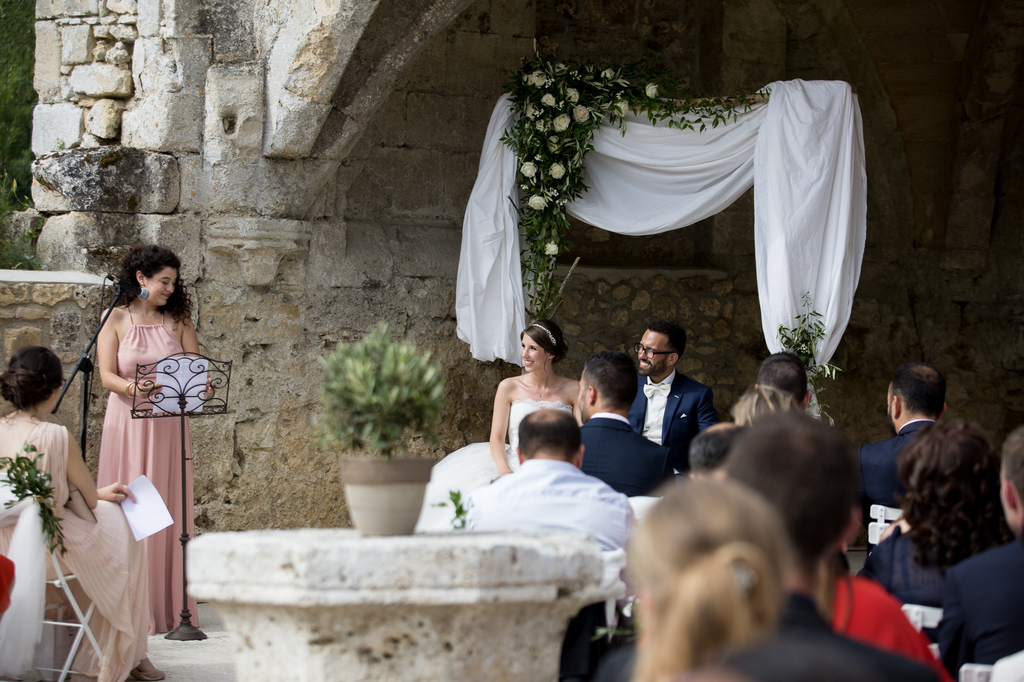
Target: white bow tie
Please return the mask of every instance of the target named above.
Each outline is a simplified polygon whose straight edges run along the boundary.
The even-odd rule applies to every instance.
[[[649,383],[644,385],[643,390],[647,398],[650,399],[657,395],[664,397],[668,396],[671,389],[671,385],[667,383],[653,384]]]

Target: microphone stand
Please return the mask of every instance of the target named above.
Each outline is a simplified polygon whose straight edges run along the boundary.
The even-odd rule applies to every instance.
[[[94,335],[76,364],[74,369],[65,384],[51,413],[56,414],[65,396],[76,376],[80,371],[83,378],[82,413],[79,443],[84,458],[86,451],[87,432],[91,395],[91,384],[94,365],[91,357],[91,353],[99,334],[120,298],[126,291],[122,284],[118,281],[118,287],[111,303],[99,322]],[[108,275],[103,281],[117,281]],[[103,303],[103,296],[101,292],[101,307]],[[102,291],[106,290],[105,284]]]

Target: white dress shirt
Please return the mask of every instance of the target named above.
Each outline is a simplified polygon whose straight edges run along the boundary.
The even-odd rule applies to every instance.
[[[615,420],[619,421],[629,426],[629,422],[628,418],[616,413],[606,412],[599,412],[591,415],[588,420],[601,418]]]
[[[532,459],[524,461],[517,472],[502,477],[490,485],[471,491],[468,504],[467,527],[472,530],[489,531],[511,529],[535,530],[540,529],[592,532],[604,551],[625,548],[634,519],[628,498],[599,479],[586,475],[572,463],[556,460]]]
[[[662,432],[664,416],[668,398],[668,394],[662,395],[656,395],[647,398],[647,407],[646,418],[642,434],[645,437],[659,445],[663,445],[663,436]],[[649,376],[647,379],[647,385],[667,385],[671,387],[677,372],[673,370],[662,382],[652,382]]]

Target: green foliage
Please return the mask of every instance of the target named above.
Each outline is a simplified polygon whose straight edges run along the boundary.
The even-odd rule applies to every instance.
[[[35,4],[32,0],[0,0],[0,170],[18,182],[18,196],[23,202],[28,200],[31,182],[30,165],[32,161],[31,142],[32,112],[38,98],[33,85],[35,36],[34,32]]]
[[[468,509],[463,502],[461,491],[455,490],[449,490],[449,497],[455,512],[452,522],[452,528],[455,530],[465,530],[466,526]],[[447,507],[449,502],[440,502],[432,506],[437,507]]]
[[[788,328],[783,325],[779,326],[778,335],[784,351],[791,353],[800,358],[806,369],[809,382],[815,395],[818,396],[825,390],[824,379],[834,380],[841,368],[831,364],[817,364],[816,353],[819,342],[824,339],[826,330],[821,314],[812,308],[812,299],[808,292],[803,297],[805,312],[796,317],[796,327]],[[832,419],[825,411],[828,406],[818,402],[818,410],[832,423]]]
[[[419,433],[436,442],[436,429],[444,403],[445,384],[441,366],[426,353],[420,353],[411,342],[394,340],[386,324],[381,324],[369,335],[350,345],[340,343],[335,351],[321,361],[327,373],[321,396],[325,409],[325,425],[329,436],[339,440],[345,447],[364,448],[380,452],[385,459],[402,447],[400,441],[408,433]]]
[[[735,118],[739,110],[749,109],[749,104],[737,99],[699,98],[651,57],[630,64],[613,66],[586,63],[575,65],[547,60],[538,52],[534,61],[526,61],[506,84],[514,112],[521,114],[510,132],[501,139],[516,152],[519,162],[518,183],[526,204],[520,209],[520,224],[527,237],[522,262],[530,315],[534,318],[548,317],[557,303],[558,293],[553,274],[569,223],[564,205],[580,197],[587,188],[582,179],[585,155],[593,149],[592,139],[601,122],[607,120],[625,133],[626,114],[645,112],[652,125],[666,120],[670,127],[703,131]]]
[[[6,220],[12,210],[22,210],[27,207],[23,197],[19,196],[17,180],[11,179],[8,183],[8,176],[0,170],[0,269],[41,270],[42,262],[38,256],[34,244],[34,235],[27,235],[17,238],[10,235]]]
[[[38,466],[42,454],[30,459],[29,455],[38,451],[34,446],[26,442],[21,449],[27,456],[17,455],[13,458],[0,458],[0,468],[4,468],[7,480],[16,499],[5,504],[8,508],[27,498],[38,500],[43,529],[47,537],[48,546],[51,552],[56,551],[58,547],[62,557],[66,552],[63,542],[64,538],[59,522],[63,519],[55,516],[54,505],[52,500],[53,490],[50,485],[51,479],[49,474],[40,470]]]

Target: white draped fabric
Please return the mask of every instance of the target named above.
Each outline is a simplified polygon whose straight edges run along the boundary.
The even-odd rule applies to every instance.
[[[571,215],[600,228],[620,234],[649,235],[685,227],[722,211],[753,185],[755,189],[755,233],[757,277],[763,329],[770,351],[779,351],[778,326],[795,326],[795,316],[804,312],[803,295],[809,294],[827,329],[817,357],[819,364],[830,360],[847,325],[859,277],[866,232],[866,180],[861,119],[857,99],[846,82],[794,80],[771,83],[769,101],[739,115],[736,121],[700,132],[651,125],[646,119],[629,120],[625,137],[614,127],[604,123],[594,136],[594,150],[586,156],[584,179],[590,190],[566,207]],[[498,100],[488,128],[478,176],[465,215],[456,296],[459,338],[470,344],[473,357],[482,360],[502,359],[519,364],[519,334],[525,326],[517,214],[512,201],[517,201],[515,153],[499,140],[514,120],[507,94]]]
[[[6,502],[15,499],[8,485],[0,482],[0,526],[16,525],[7,556],[15,565],[15,584],[11,596],[11,605],[0,621],[0,676],[16,678],[28,673],[32,667],[36,643],[41,639],[45,597],[46,563],[47,559],[46,538],[43,531],[38,502],[26,499],[9,508],[3,507]]]

